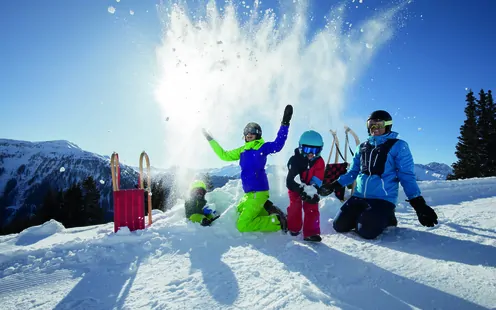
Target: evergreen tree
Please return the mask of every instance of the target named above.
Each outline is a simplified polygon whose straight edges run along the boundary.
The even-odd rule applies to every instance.
[[[152,191],[152,209],[158,209],[164,211],[165,211],[166,192],[165,189],[164,183],[162,179],[157,179],[159,180],[152,180],[151,193]]]
[[[496,105],[493,98],[491,90],[489,90],[487,94],[486,100],[489,123],[489,128],[488,157],[489,159],[488,164],[488,168],[489,176],[496,176]]]
[[[82,184],[83,202],[83,208],[85,215],[85,225],[95,225],[104,223],[104,212],[100,205],[100,192],[93,177],[89,176],[84,180]]]
[[[482,88],[479,94],[479,98],[477,101],[476,109],[477,121],[478,150],[480,158],[480,168],[481,176],[485,177],[490,175],[489,166],[490,138],[491,124],[492,120],[490,114],[491,112],[488,106],[487,98],[486,94]]]
[[[453,169],[453,178],[457,179],[464,178],[481,177],[480,162],[480,157],[478,152],[479,140],[478,142],[477,123],[477,109],[476,100],[471,89],[466,96],[467,104],[465,108],[466,119],[460,129],[460,136],[458,137],[459,141],[456,146],[456,154],[458,161],[452,165]]]
[[[63,219],[62,224],[67,228],[80,226],[84,226],[86,221],[85,216],[82,191],[80,186],[77,182],[64,192],[63,199]]]
[[[40,207],[38,207],[36,216],[38,221],[41,223],[43,223],[52,219],[56,220],[60,222],[62,220],[60,207],[60,203],[58,199],[58,192],[52,188],[49,188],[44,196],[42,204]]]

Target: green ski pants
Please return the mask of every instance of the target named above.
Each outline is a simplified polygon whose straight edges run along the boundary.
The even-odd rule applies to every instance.
[[[265,202],[269,199],[269,191],[261,191],[259,192],[251,192],[244,195],[237,206],[237,210],[239,215],[237,221],[237,229],[241,232],[272,232],[281,230],[280,223],[276,215],[268,215],[268,214],[264,207]]]

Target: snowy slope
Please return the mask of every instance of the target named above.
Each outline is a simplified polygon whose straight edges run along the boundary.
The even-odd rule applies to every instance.
[[[112,234],[112,224],[68,229],[53,221],[27,229],[19,234],[0,237],[0,303],[3,309],[337,309],[494,309],[496,304],[496,215],[496,178],[456,181],[427,181],[420,184],[423,193],[440,217],[440,224],[433,229],[420,226],[412,209],[403,202],[397,208],[399,227],[390,229],[375,241],[361,240],[352,233],[338,234],[332,230],[332,219],[341,204],[330,196],[320,204],[323,239],[322,244],[307,244],[297,237],[275,233],[239,233],[235,228],[235,204],[242,194],[239,180],[230,181],[227,185],[207,194],[208,199],[224,216],[209,228],[186,222],[181,201],[169,212],[155,212],[153,225],[144,231],[130,233],[124,230]],[[271,175],[272,200],[284,208],[288,202],[283,181]]]

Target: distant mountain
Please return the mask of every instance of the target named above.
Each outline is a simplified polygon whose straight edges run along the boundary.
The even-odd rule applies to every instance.
[[[65,190],[74,183],[82,181],[89,176],[93,177],[101,192],[101,204],[106,210],[111,204],[112,190],[110,164],[110,157],[85,151],[73,143],[64,140],[40,142],[33,142],[5,139],[0,139],[0,195],[3,199],[3,206],[20,206],[26,204],[37,205],[41,203],[47,186],[61,190]],[[121,173],[121,188],[131,188],[137,183],[138,174],[132,167],[120,163]]]
[[[452,173],[452,168],[446,164],[434,162],[432,162],[426,165],[419,164],[415,164],[415,170],[416,176],[418,181],[435,180],[446,180],[448,174]],[[235,178],[239,178],[241,170],[239,165],[233,164],[218,168],[203,170],[213,176],[221,176]],[[267,165],[266,170],[269,173],[273,173],[278,167],[272,165]],[[285,171],[286,167],[279,167]]]
[[[112,210],[113,203],[111,178],[110,157],[101,155],[83,150],[73,143],[64,140],[40,142],[34,142],[5,139],[0,139],[0,206],[10,210],[14,210],[24,205],[37,205],[41,204],[48,187],[60,190],[65,190],[75,183],[83,181],[87,176],[92,176],[101,192],[101,206],[106,210]],[[120,170],[121,174],[120,189],[134,188],[138,181],[139,167],[130,166],[120,163]],[[177,167],[167,169],[155,168],[151,166],[152,179],[161,179],[166,186],[172,186]],[[211,180],[214,188],[221,187],[225,185],[229,179],[234,179],[234,177],[212,175]],[[191,177],[199,173],[197,171],[190,171]]]
[[[446,176],[453,173],[453,169],[452,167],[448,165],[443,163],[432,162],[425,165],[426,166],[430,169],[439,173]]]

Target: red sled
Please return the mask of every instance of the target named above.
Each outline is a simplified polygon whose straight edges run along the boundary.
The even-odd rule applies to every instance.
[[[148,226],[152,224],[151,205],[151,193],[150,186],[151,182],[150,177],[150,167],[148,155],[143,151],[140,156],[139,173],[139,177],[138,181],[139,185],[139,189],[120,189],[120,171],[118,155],[115,151],[111,158],[111,170],[113,190],[114,224],[114,232],[116,232],[122,227],[128,227],[129,231],[141,230],[145,228],[144,199],[144,193],[148,191]],[[148,181],[148,187],[146,190],[143,185],[143,168],[142,161],[146,157]]]

